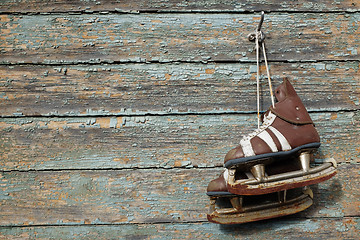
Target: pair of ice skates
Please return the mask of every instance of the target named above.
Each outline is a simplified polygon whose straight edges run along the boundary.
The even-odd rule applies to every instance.
[[[209,221],[222,224],[236,224],[278,217],[296,213],[306,209],[313,204],[313,194],[309,186],[327,180],[336,174],[336,163],[334,159],[328,159],[321,165],[310,167],[314,153],[320,146],[320,139],[313,122],[303,104],[289,81],[286,79],[275,91],[275,97],[277,101],[264,114],[257,130],[241,139],[240,145],[226,153],[224,162],[225,170],[218,178],[210,182],[207,189],[207,194],[210,198],[210,212],[207,217]],[[260,30],[260,24],[253,38],[256,42],[258,60],[259,43],[263,42],[263,36]],[[269,83],[271,92],[271,80],[268,72]],[[266,65],[266,55],[264,50],[264,56]],[[259,81],[259,71],[256,79]]]
[[[239,146],[231,150],[226,154],[224,162],[225,170],[218,178],[210,182],[207,189],[207,194],[210,198],[210,212],[208,216],[208,220],[215,223],[228,224],[242,223],[277,217],[297,213],[312,205],[313,194],[309,186],[326,180],[336,175],[336,161],[328,158],[322,165],[310,167],[314,153],[320,146],[320,138],[308,113],[294,89],[288,80],[284,81],[276,90],[275,95],[278,102],[265,113],[261,127],[252,133],[242,138]]]

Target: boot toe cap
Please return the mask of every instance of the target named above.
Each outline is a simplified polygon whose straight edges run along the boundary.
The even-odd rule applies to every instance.
[[[244,154],[242,149],[241,146],[239,146],[229,151],[226,155],[224,160],[224,164],[228,161],[230,160],[244,157]]]
[[[209,184],[207,188],[207,192],[227,192],[227,188],[225,180],[223,176],[223,174],[222,174],[216,179],[212,180]]]

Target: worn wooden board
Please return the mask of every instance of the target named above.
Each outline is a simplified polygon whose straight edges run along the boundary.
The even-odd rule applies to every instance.
[[[22,225],[111,224],[140,223],[161,223],[206,221],[206,215],[209,204],[209,200],[205,193],[208,182],[219,174],[222,169],[193,169],[146,169],[138,170],[134,169],[99,171],[43,171],[21,172],[4,172],[0,174],[1,197],[0,226]],[[340,164],[338,174],[333,179],[318,185],[314,189],[314,206],[298,215],[309,218],[325,218],[359,217],[360,213],[360,180],[358,176],[360,168],[360,164]]]
[[[3,0],[0,6],[0,239],[95,239],[232,239],[236,238],[267,239],[357,239],[360,233],[359,203],[360,144],[359,85],[360,21],[359,0],[339,1],[332,0],[320,1],[189,1],[77,1]],[[209,201],[205,193],[208,182],[220,174],[224,154],[238,143],[240,137],[256,128],[255,109],[255,55],[253,43],[248,42],[246,37],[258,23],[260,10],[267,11],[263,28],[267,36],[266,41],[274,84],[278,86],[283,76],[289,76],[310,111],[322,139],[322,146],[316,157],[320,163],[325,157],[334,157],[339,164],[339,174],[329,181],[313,187],[315,199],[314,205],[302,213],[283,218],[237,226],[220,226],[206,222],[206,214]],[[265,94],[262,104],[264,110],[270,105]],[[262,90],[266,93],[267,87],[263,78]]]
[[[233,226],[221,226],[208,223],[193,223],[149,224],[107,225],[58,226],[16,227],[0,227],[0,237],[7,239],[47,239],[51,238],[56,239],[147,239],[221,239],[227,240],[236,239],[280,239],[312,239],[356,239],[360,233],[359,223],[360,219],[356,217],[333,219],[322,218],[320,219],[302,219],[289,217],[284,218]]]
[[[258,16],[242,14],[192,14],[158,14],[88,15],[1,15],[0,21],[1,25],[0,39],[1,63],[21,63],[56,64],[134,62],[166,62],[181,61],[185,62],[232,61],[254,61],[254,44],[247,40],[247,35],[254,30],[259,20]],[[358,60],[360,52],[359,24],[360,18],[360,13],[343,14],[337,13],[327,14],[301,13],[281,13],[267,15],[264,25],[264,30],[268,37],[267,41],[269,60],[286,61],[343,60]]]
[[[112,65],[82,65],[58,66],[10,65],[0,66],[0,107],[2,116],[59,116],[118,115],[168,114],[201,113],[239,113],[254,112],[256,108],[256,64],[252,63],[232,64],[219,63],[197,64],[184,63],[182,64],[134,64]],[[289,77],[309,111],[332,111],[360,109],[360,77],[359,62],[355,61],[345,62],[298,63],[271,63],[271,70],[274,88],[281,83],[283,77]],[[261,82],[262,92],[262,106],[264,110],[271,104],[268,89],[267,79],[263,78]],[[266,70],[262,67],[261,75],[266,76]]]
[[[121,1],[87,1],[65,0],[52,0],[48,1],[34,0],[20,0],[16,1],[10,0],[3,0],[0,5],[0,12],[38,13],[71,12],[79,13],[104,12],[143,12],[222,12],[236,12],[245,13],[249,11],[299,11],[320,12],[347,11],[351,12],[355,11],[359,11],[360,3],[358,0],[337,1],[333,0],[317,1],[306,1],[302,0],[296,1],[287,1],[283,0],[279,1],[274,0],[262,1],[252,1],[246,0],[242,1],[220,0],[193,1],[177,0],[169,0],[165,1],[161,0],[150,1],[146,0],[133,1],[129,0]]]
[[[0,146],[3,152],[0,164],[2,170],[40,170],[63,169],[94,169],[155,168],[192,167],[190,166],[207,167],[222,166],[225,154],[231,149],[236,146],[243,135],[253,131],[257,123],[255,114],[241,115],[195,115],[119,117],[67,118],[8,118],[0,119]],[[355,112],[323,113],[311,114],[321,137],[322,145],[317,155],[318,160],[333,156],[338,162],[359,162],[360,148],[359,110]]]

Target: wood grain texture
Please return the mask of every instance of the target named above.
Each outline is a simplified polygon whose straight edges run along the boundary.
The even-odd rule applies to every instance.
[[[254,44],[247,40],[247,35],[255,30],[259,18],[252,15],[228,14],[180,14],[98,15],[88,15],[1,15],[0,21],[1,25],[0,40],[1,63],[71,64],[84,63],[143,62],[171,62],[175,61],[190,62],[229,61],[255,61]],[[264,25],[264,29],[267,36],[268,56],[269,60],[292,61],[339,60],[359,60],[360,48],[360,29],[358,23],[360,19],[360,13],[344,14],[281,13],[267,15]]]
[[[335,1],[336,0],[314,1],[306,1],[302,0],[296,1],[278,1],[274,0],[260,1],[252,1],[246,0],[242,1],[220,0],[206,0],[196,1],[174,0],[159,0],[151,1],[145,0],[133,1],[129,0],[121,1],[87,1],[65,0],[52,0],[48,1],[34,0],[3,0],[0,5],[0,12],[36,13],[72,12],[79,13],[83,12],[90,13],[94,11],[99,12],[145,12],[149,11],[154,12],[191,12],[195,11],[206,12],[237,12],[260,11],[264,10],[269,11],[301,11],[320,12],[343,11],[347,11],[351,12],[359,10],[360,4],[359,0]]]
[[[254,112],[256,108],[256,64],[251,63],[233,64],[220,63],[216,64],[191,64],[127,64],[121,65],[37,66],[30,65],[0,66],[0,107],[2,116],[61,116],[120,115],[166,114],[203,113],[239,113]],[[332,111],[360,109],[360,78],[359,61],[345,62],[299,63],[271,63],[271,70],[274,88],[282,82],[283,77],[289,77],[308,110],[313,111]],[[267,82],[265,78],[266,72],[263,67],[261,73],[264,77],[261,81],[263,111],[271,105]]]
[[[208,182],[219,174],[222,169],[160,169],[92,171],[57,171],[25,172],[4,172],[0,174],[1,187],[0,226],[25,225],[107,224],[192,222],[205,221],[209,200],[205,193]],[[309,209],[298,214],[298,216],[310,218],[328,218],[359,217],[360,213],[360,179],[357,177],[360,169],[360,164],[340,164],[339,173],[332,179],[314,187],[314,205]]]
[[[360,49],[360,0],[339,1],[335,0],[315,1],[240,1],[224,0],[195,1],[173,0],[138,1],[2,0],[0,7],[0,239],[266,239],[357,239],[360,234],[360,82],[359,75]],[[236,226],[220,226],[206,222],[209,200],[205,193],[207,184],[221,173],[224,154],[237,145],[241,136],[256,129],[255,103],[256,75],[254,44],[247,40],[247,35],[255,29],[261,9],[267,12],[263,27],[274,85],[278,85],[284,76],[288,76],[309,110],[321,137],[322,145],[316,156],[317,163],[328,157],[334,157],[339,165],[339,172],[334,178],[313,187],[315,204],[305,211],[292,216]],[[262,101],[263,111],[269,106],[266,80],[263,76],[261,88],[264,94]]]
[[[203,222],[199,223],[145,224],[103,225],[62,226],[16,227],[0,227],[0,237],[7,239],[47,239],[51,238],[56,239],[108,239],[199,239],[222,239],[226,240],[239,239],[253,239],[257,240],[270,239],[316,239],[355,239],[360,235],[359,222],[359,217],[341,218],[335,220],[326,218],[320,219],[302,219],[289,217],[284,218],[233,226],[220,226]]]
[[[6,118],[0,120],[0,145],[2,152],[1,170],[36,170],[69,169],[99,169],[150,168],[207,167],[222,166],[225,154],[231,149],[237,146],[242,136],[256,129],[256,114],[244,115],[201,115],[167,116],[112,117],[74,118]],[[322,145],[317,155],[319,160],[333,156],[338,162],[360,162],[360,144],[359,111],[356,112],[322,113],[315,113],[311,115],[321,136]]]

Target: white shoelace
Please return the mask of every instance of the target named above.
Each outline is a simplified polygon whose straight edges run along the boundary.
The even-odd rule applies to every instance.
[[[265,43],[264,41],[265,37],[263,33],[261,31],[261,27],[263,20],[264,16],[264,12],[262,12],[261,21],[259,25],[253,34],[255,34],[256,53],[257,67],[257,112],[258,124],[258,128],[260,128],[260,122],[261,124],[260,117],[260,79],[259,81],[260,75],[260,59],[259,55],[260,49],[260,43],[263,50],[263,55],[266,68],[267,75],[269,87],[270,94],[271,96],[271,102],[274,109],[275,105],[272,88],[271,79],[266,54]]]
[[[247,141],[251,139],[259,134],[270,126],[273,122],[276,117],[277,116],[270,112],[268,112],[268,114],[264,116],[264,120],[261,126],[259,126],[256,130],[245,136],[244,136],[240,142],[243,141]]]

